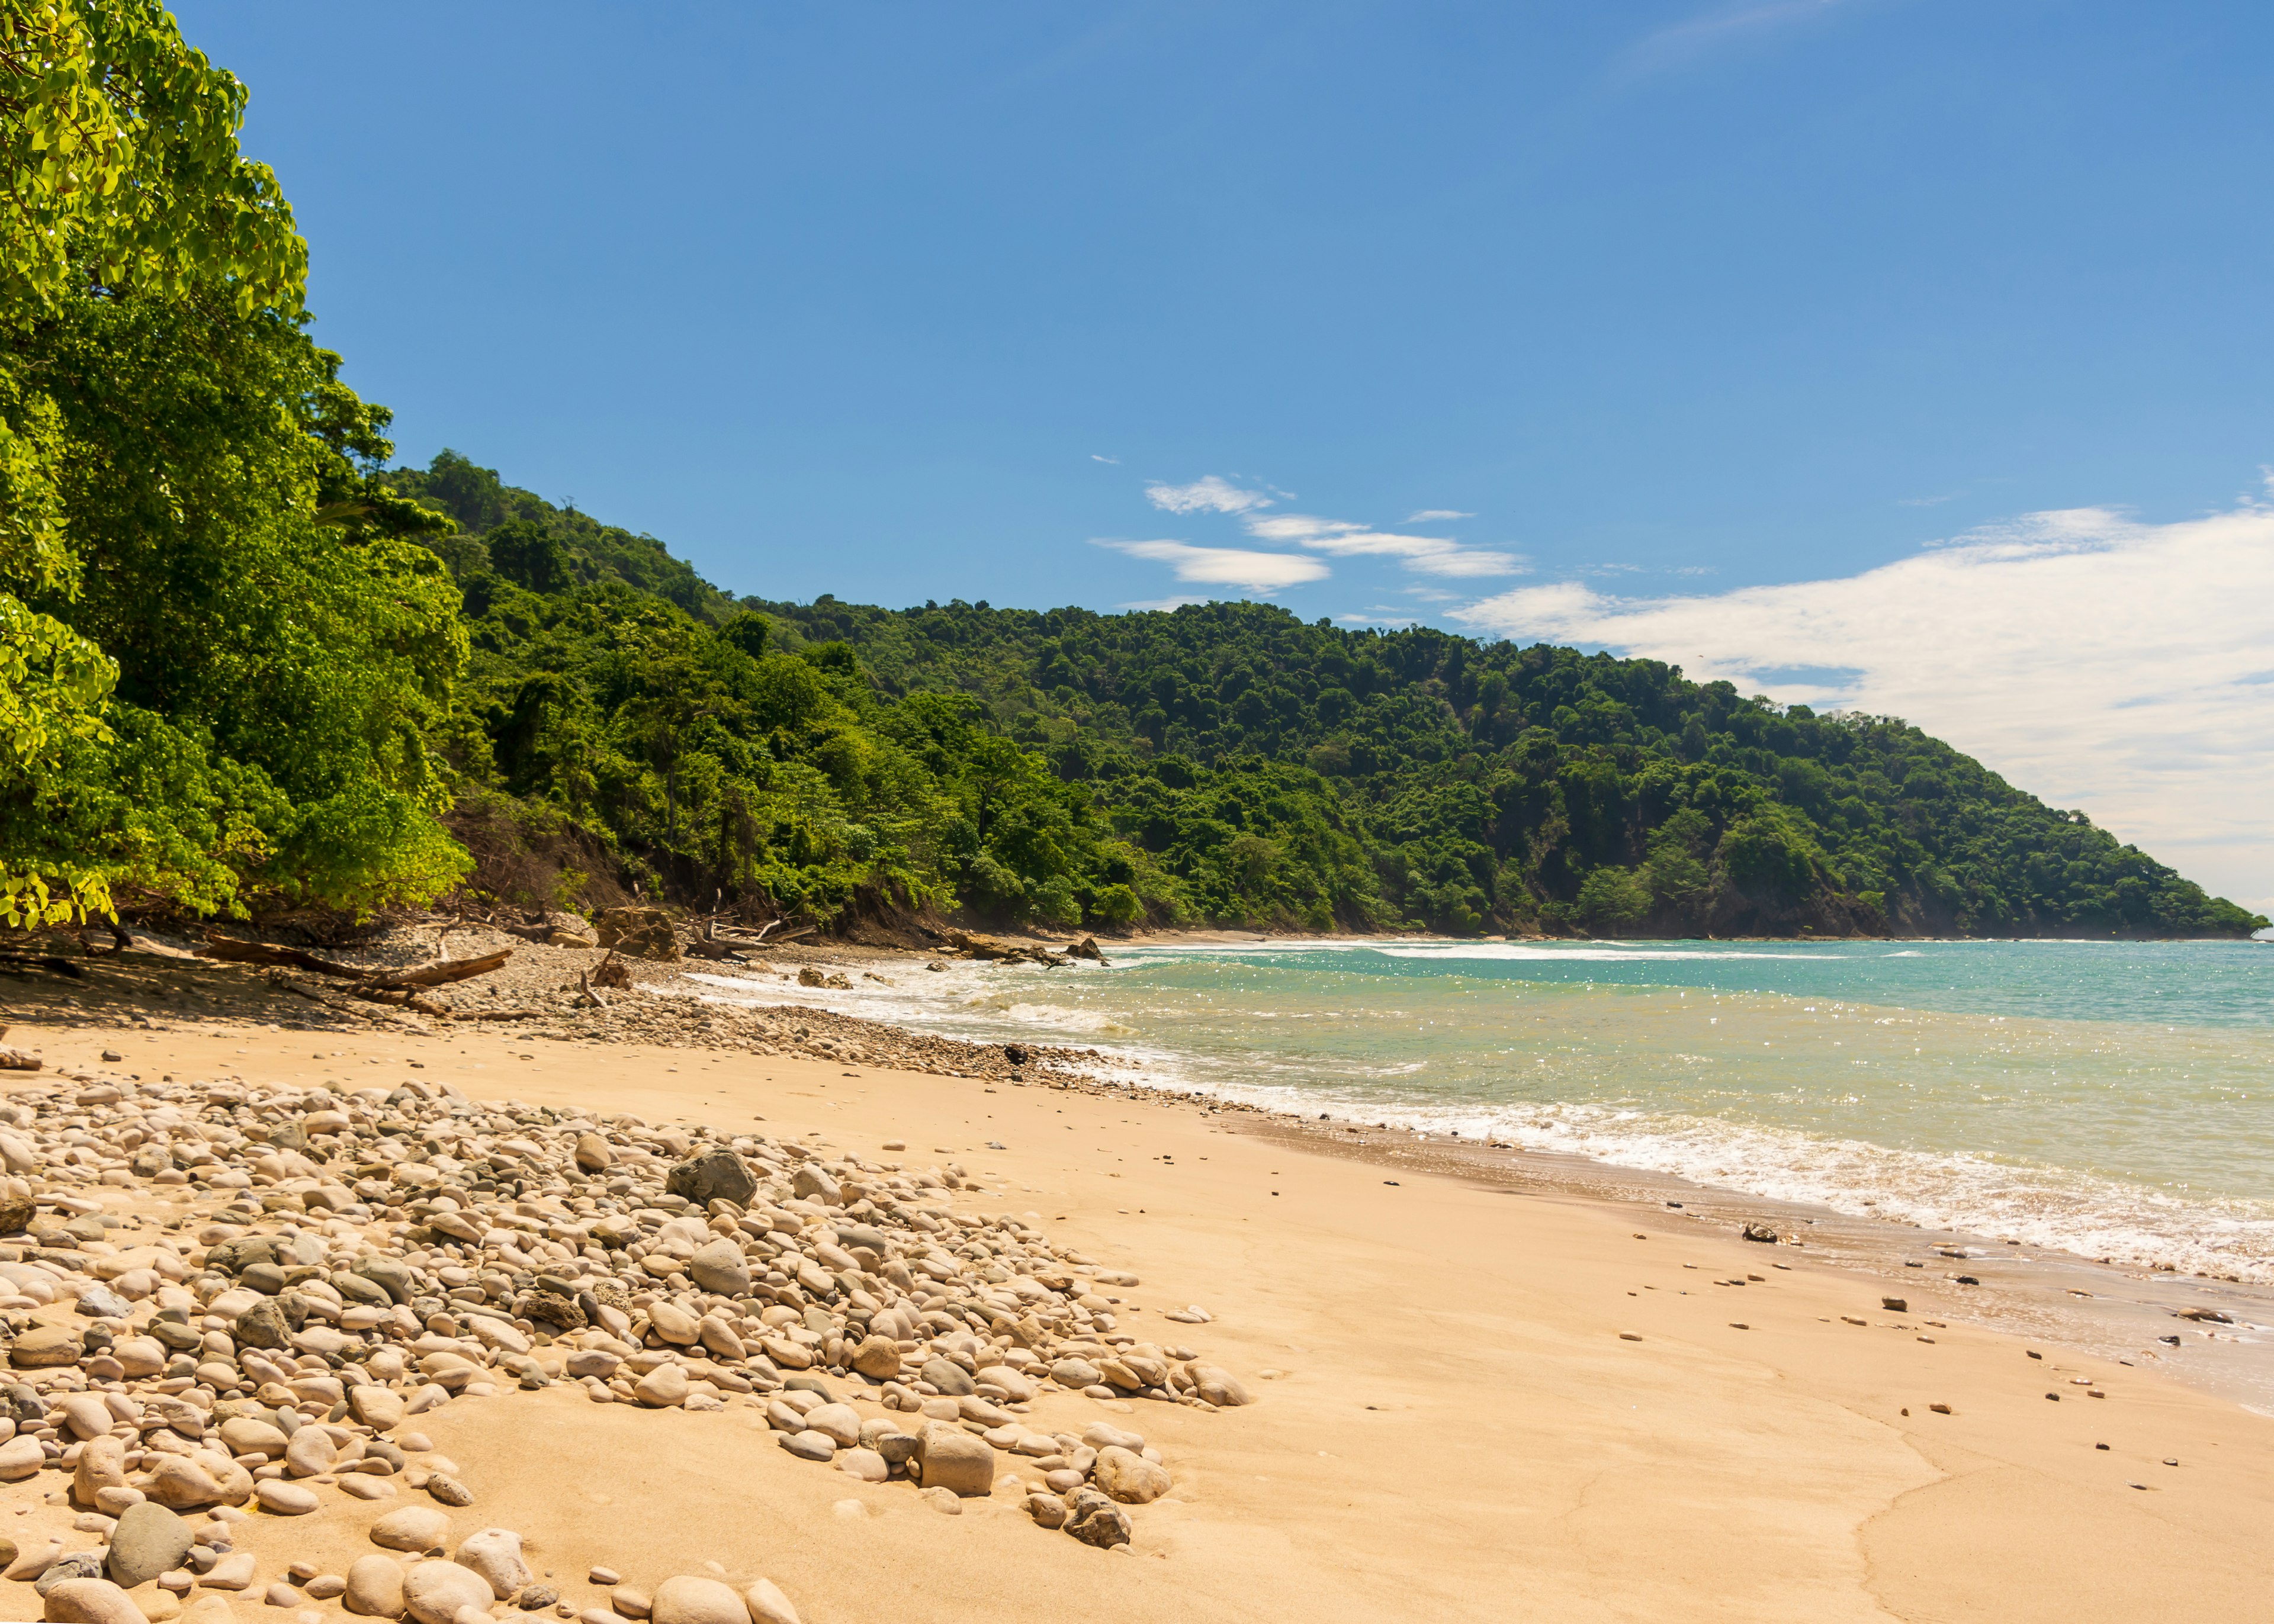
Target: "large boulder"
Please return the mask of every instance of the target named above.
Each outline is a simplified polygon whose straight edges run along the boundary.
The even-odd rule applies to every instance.
[[[119,1518],[112,1533],[106,1562],[106,1574],[116,1583],[129,1590],[180,1567],[195,1540],[189,1523],[170,1509],[147,1500],[130,1506]]]
[[[41,1325],[22,1334],[10,1348],[10,1362],[18,1370],[58,1366],[75,1364],[82,1352],[81,1335],[68,1327]]]
[[[730,1149],[716,1146],[673,1167],[666,1177],[666,1191],[702,1207],[721,1198],[746,1208],[757,1188],[757,1181],[742,1158]]]
[[[919,1434],[915,1458],[925,1489],[945,1488],[963,1498],[984,1497],[991,1492],[996,1469],[995,1452],[984,1440],[960,1430],[935,1422],[928,1424]]]
[[[687,1273],[703,1290],[727,1297],[741,1297],[750,1289],[750,1274],[739,1246],[722,1236],[701,1246],[688,1261]]]
[[[599,946],[629,956],[661,960],[677,960],[682,953],[668,918],[661,909],[651,907],[622,907],[601,911],[594,918]]]

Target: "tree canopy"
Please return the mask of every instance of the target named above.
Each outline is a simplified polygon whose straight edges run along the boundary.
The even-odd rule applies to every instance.
[[[1653,662],[1473,641],[1433,630],[1346,631],[1250,602],[1127,614],[1005,610],[960,602],[893,611],[823,598],[807,605],[725,598],[647,538],[596,524],[448,454],[388,479],[483,533],[428,538],[457,575],[472,646],[453,759],[470,789],[550,809],[602,836],[643,884],[686,896],[747,895],[829,918],[868,896],[961,906],[983,918],[1073,925],[1209,923],[1307,929],[1584,931],[1593,935],[1907,932],[2199,934],[2246,930],[2253,919],[2071,813],[2047,808],[1949,747],[1895,719],[1783,709]]]

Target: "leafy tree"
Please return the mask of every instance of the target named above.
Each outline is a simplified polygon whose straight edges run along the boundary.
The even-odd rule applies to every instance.
[[[408,537],[433,528],[433,516],[369,478],[388,455],[385,416],[339,384],[338,359],[307,342],[299,297],[306,252],[269,172],[237,154],[244,88],[183,45],[170,19],[154,5],[56,4],[0,8],[0,83],[9,238],[0,307],[0,913],[15,921],[107,911],[116,892],[209,912],[267,900],[355,907],[433,894],[454,881],[464,861],[435,822],[450,790],[429,754],[465,643],[447,574]]]

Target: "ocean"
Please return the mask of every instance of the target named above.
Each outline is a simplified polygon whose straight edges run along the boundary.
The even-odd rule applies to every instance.
[[[1737,944],[1706,942],[1502,944],[1404,939],[1108,945],[1111,965],[1064,970],[956,963],[930,973],[913,964],[846,992],[694,973],[705,995],[736,1002],[810,1004],[954,1037],[1091,1046],[1135,1064],[1118,1075],[1284,1109],[1555,1152],[1838,1213],[2057,1250],[2139,1270],[2274,1283],[2274,944],[1936,941]]]

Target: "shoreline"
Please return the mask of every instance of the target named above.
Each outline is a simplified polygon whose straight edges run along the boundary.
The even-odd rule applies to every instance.
[[[471,1029],[581,1045],[646,1041],[727,1055],[807,1059],[1147,1101],[1226,1122],[1313,1154],[1419,1169],[1493,1186],[1598,1202],[1631,1217],[1706,1219],[1735,1230],[1764,1219],[1859,1277],[1901,1289],[1928,1274],[1952,1284],[1970,1278],[1953,1312],[1982,1327],[2033,1335],[2085,1356],[2153,1367],[2202,1391],[2274,1417],[2274,1284],[2161,1273],[2044,1244],[1840,1211],[1817,1203],[1774,1198],[1574,1153],[1483,1144],[1410,1126],[1367,1125],[1353,1147],[1344,1120],[1322,1129],[1311,1115],[1147,1079],[1145,1063],[1091,1046],[968,1041],[800,1003],[765,1004],[719,1000],[720,989],[687,979],[770,974],[792,984],[806,971],[852,977],[926,962],[929,953],[840,943],[781,944],[757,963],[736,966],[696,959],[624,961],[644,998],[547,1019],[496,1021],[487,998],[513,1016],[537,989],[573,994],[572,974],[594,963],[591,952],[528,943],[479,926],[444,925],[430,944],[424,933],[399,932],[378,951],[386,962],[417,960],[432,947],[458,952],[512,947],[517,962],[475,983],[458,1019]],[[106,965],[219,982],[247,1019],[254,1007],[320,1025],[429,1037],[465,1028],[460,1025],[277,991],[293,978],[192,958],[157,944],[169,957],[89,960],[101,981]],[[147,1021],[153,1001],[128,996],[126,1020]],[[2232,1322],[2193,1318],[2206,1310]],[[66,1005],[91,989],[65,991]]]
[[[520,1529],[561,1579],[635,1551],[643,1581],[716,1560],[737,1577],[760,1561],[811,1624],[870,1617],[887,1595],[900,1617],[1057,1620],[1072,1593],[1098,1619],[1501,1618],[1529,1608],[1592,1618],[2107,1620],[2142,1615],[2182,1590],[2209,1616],[2243,1616],[2260,1593],[2259,1531],[2274,1507],[2274,1424],[2168,1379],[1968,1324],[1946,1282],[1918,1280],[1898,1312],[1826,1248],[1748,1244],[1725,1222],[1486,1178],[1487,1151],[1381,1136],[1386,1167],[1265,1115],[1065,1078],[948,1077],[715,1047],[529,1041],[493,1026],[349,1032],[237,1020],[172,1030],[46,1024],[12,1035],[76,1071],[241,1076],[254,1088],[422,1079],[470,1094],[746,1125],[873,1155],[887,1139],[953,1150],[991,1194],[956,1197],[959,1209],[1013,1215],[1143,1283],[1113,1289],[1128,1328],[1200,1303],[1210,1318],[1191,1330],[1261,1402],[1211,1417],[1140,1402],[1133,1418],[1070,1394],[1036,1403],[1069,1428],[1086,1417],[1140,1427],[1160,1446],[1176,1490],[1136,1512],[1133,1555],[1115,1558],[1038,1529],[1007,1494],[970,1502],[954,1520],[787,1456],[744,1411],[659,1417],[552,1392],[457,1400],[419,1418],[473,1491],[478,1520]],[[290,1557],[335,1566],[358,1549],[359,1523],[256,1517],[240,1526],[265,1578]]]

